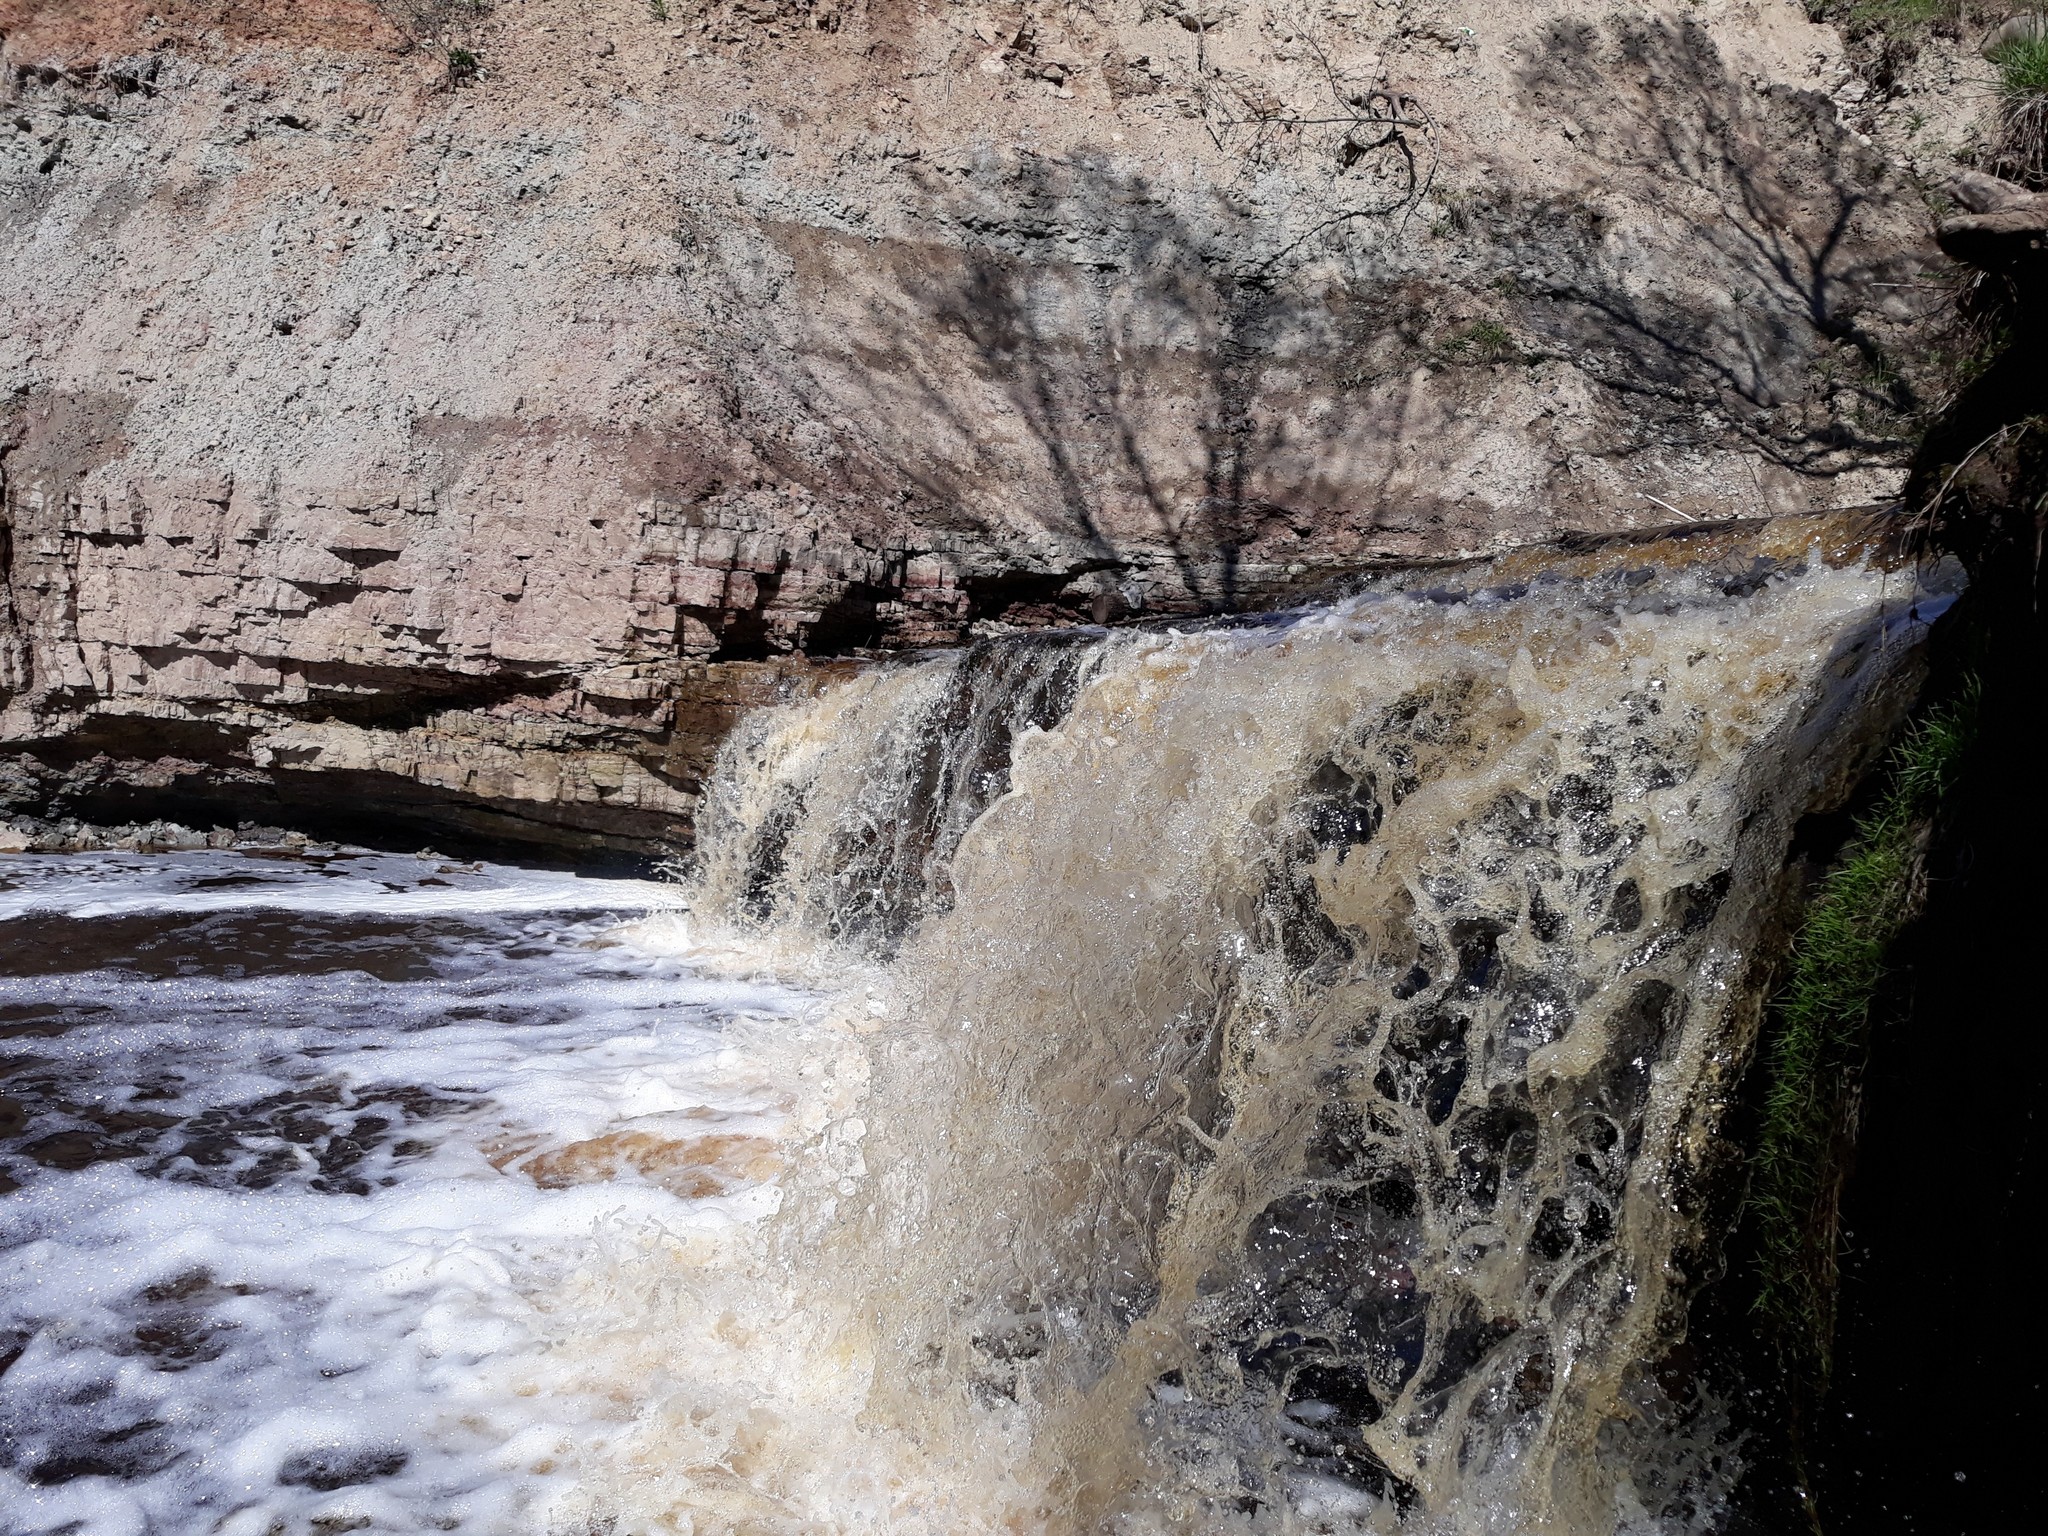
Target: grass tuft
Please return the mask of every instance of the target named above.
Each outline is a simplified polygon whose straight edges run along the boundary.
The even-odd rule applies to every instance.
[[[1521,351],[1507,327],[1495,320],[1481,320],[1459,330],[1442,345],[1441,352],[1446,361],[1484,364],[1517,362],[1524,359]]]
[[[1922,831],[1951,787],[1975,728],[1979,692],[1973,681],[1956,701],[1917,722],[1893,751],[1883,796],[1857,824],[1839,862],[1822,882],[1794,945],[1789,981],[1772,1006],[1763,1125],[1750,1199],[1757,1219],[1760,1277],[1755,1307],[1774,1325],[1782,1349],[1824,1381],[1831,1363],[1837,1255],[1838,1140],[1846,1129],[1852,1082],[1866,1055],[1870,1008],[1886,973],[1886,955],[1914,910],[1920,874]]]
[[[1962,8],[1955,0],[1859,0],[1849,11],[1851,23],[1892,32],[1921,27],[1928,27],[1938,22],[1956,20]]]
[[[2000,88],[2005,97],[2037,96],[2048,92],[2048,35],[2038,34],[2008,43],[1997,51],[1994,61],[1999,71]]]
[[[416,44],[466,35],[491,14],[495,0],[374,0],[375,4]]]
[[[2005,44],[1992,56],[1999,73],[2001,145],[1995,170],[2033,188],[2048,185],[2048,32],[2038,31]]]
[[[1805,8],[1808,18],[1815,22],[1834,22],[1853,40],[1877,34],[1889,38],[1913,38],[1938,26],[1957,27],[1963,22],[1966,0],[1807,0]]]

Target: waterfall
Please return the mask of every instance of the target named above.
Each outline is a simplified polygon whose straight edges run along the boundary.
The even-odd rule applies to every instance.
[[[722,752],[700,819],[700,883],[712,906],[799,926],[866,948],[887,949],[921,916],[946,911],[952,903],[951,860],[963,835],[987,806],[1007,790],[1011,745],[1020,732],[1057,723],[1102,653],[1101,635],[1083,632],[1000,639],[893,669],[877,669],[828,691],[808,708],[761,710],[742,723]]]
[[[1889,556],[1868,524],[1838,515],[1381,574],[1329,605],[1225,625],[1016,637],[878,667],[747,720],[724,749],[702,827],[699,908],[849,948],[888,975],[901,1005],[867,1030],[862,1176],[790,1202],[788,1264],[872,1359],[861,1419],[924,1446],[997,1445],[1013,1503],[990,1527],[1049,1531],[1388,1530],[1596,1532],[1703,1528],[1737,1469],[1718,1408],[1683,1369],[1686,1302],[1718,1262],[1708,1206],[1727,1167],[1724,1128],[1793,896],[1787,857],[1799,817],[1839,806],[1918,686],[1920,641],[1957,581]]]

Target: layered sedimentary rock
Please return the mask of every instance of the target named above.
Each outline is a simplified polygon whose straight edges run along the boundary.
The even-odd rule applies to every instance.
[[[1709,2],[1615,17],[1574,4],[1271,5],[1148,0],[1083,7],[528,0],[483,4],[5,3],[0,143],[0,720],[7,810],[412,818],[506,838],[641,850],[686,837],[708,755],[741,708],[810,684],[818,659],[913,648],[1016,627],[1272,606],[1370,560],[1441,557],[1571,533],[1868,502],[1890,492],[1913,431],[1933,244],[1906,153],[1934,156],[1967,126],[1955,54],[1933,50],[1874,96],[1833,33],[1790,5]]]

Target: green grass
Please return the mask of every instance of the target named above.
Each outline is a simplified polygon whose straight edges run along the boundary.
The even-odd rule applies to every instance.
[[[1443,344],[1442,353],[1448,361],[1483,363],[1512,362],[1521,360],[1522,355],[1509,328],[1496,321],[1483,320],[1462,328]]]
[[[1950,788],[1974,730],[1978,693],[1973,682],[1958,700],[1914,725],[1892,753],[1883,795],[1859,821],[1837,865],[1822,881],[1794,945],[1789,982],[1771,1006],[1763,1125],[1750,1199],[1757,1221],[1760,1271],[1756,1307],[1774,1327],[1782,1351],[1824,1381],[1831,1361],[1835,1292],[1839,1148],[1852,1081],[1866,1054],[1871,1006],[1886,975],[1886,955],[1912,913],[1920,871],[1920,834]]]
[[[2016,40],[1995,51],[1994,61],[1999,71],[2001,138],[1995,172],[2031,188],[2048,187],[2048,35],[2038,34]]]
[[[1850,8],[1850,21],[1889,31],[1899,31],[1914,27],[1929,26],[1938,21],[1955,18],[1961,7],[1954,0],[1863,0]]]
[[[1852,38],[1879,32],[1895,36],[1918,32],[1943,21],[1956,22],[1962,18],[1963,0],[1847,0],[1808,0],[1805,9],[1810,20],[1820,22],[1832,19],[1843,25]]]
[[[1996,51],[1994,62],[1998,68],[2001,92],[2009,99],[2041,96],[2048,93],[2048,36],[2037,35],[2010,43]]]

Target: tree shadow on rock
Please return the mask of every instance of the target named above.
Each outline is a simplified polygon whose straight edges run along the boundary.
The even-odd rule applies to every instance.
[[[1291,471],[1272,472],[1281,451],[1310,462],[1359,425],[1341,412],[1319,427],[1272,408],[1277,391],[1336,393],[1333,376],[1374,324],[1357,304],[1336,303],[1299,276],[1300,263],[1345,237],[1340,225],[1302,247],[1292,269],[1265,259],[1274,234],[1218,193],[1201,200],[1167,190],[1095,153],[1031,158],[962,192],[933,182],[932,201],[949,241],[897,248],[891,273],[858,322],[860,373],[811,378],[812,398],[860,397],[871,443],[895,441],[895,468],[929,500],[962,508],[999,541],[1038,534],[1059,550],[1050,563],[1065,579],[1136,572],[1167,608],[1227,611],[1260,599],[1246,587],[1246,558],[1317,536],[1327,550],[1330,514]],[[952,457],[923,450],[919,433],[961,445]],[[1112,613],[1132,600],[1112,593]]]
[[[1668,441],[1682,445],[1717,431],[1715,412],[1769,459],[1805,475],[1897,462],[1905,446],[1905,419],[1920,403],[1886,350],[1907,306],[1872,285],[1909,279],[1924,257],[1907,242],[1880,156],[1855,141],[1819,93],[1748,85],[1733,75],[1703,26],[1661,17],[1617,16],[1602,29],[1578,20],[1555,21],[1529,48],[1517,74],[1524,103],[1555,118],[1615,191],[1677,214],[1686,249],[1646,254],[1596,208],[1550,207],[1536,234],[1547,271],[1521,274],[1532,329],[1610,389],[1632,397]],[[1685,291],[1645,281],[1666,271],[1690,278]]]
[[[960,279],[936,304],[933,320],[968,343],[982,378],[1000,381],[1051,472],[1065,519],[1104,559],[1116,556],[1112,500],[1145,507],[1186,591],[1206,606],[1236,607],[1236,556],[1264,508],[1245,506],[1246,487],[1265,441],[1253,407],[1275,340],[1314,322],[1272,287],[1244,282],[1233,272],[1228,238],[1195,230],[1142,177],[1120,174],[1099,158],[1072,162],[1032,161],[1019,170],[1014,216],[967,247]],[[1179,445],[1148,444],[1162,362],[1197,462],[1172,463]],[[1034,228],[1086,231],[1080,261],[1048,259]]]

